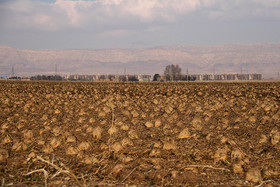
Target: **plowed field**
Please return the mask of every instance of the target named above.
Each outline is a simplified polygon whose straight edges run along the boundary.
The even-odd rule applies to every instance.
[[[122,185],[126,184],[152,186],[253,186],[276,186],[280,184],[280,82],[269,82],[223,83],[219,82],[209,83],[92,83],[78,82],[32,82],[0,81],[0,185],[7,186],[94,186]]]

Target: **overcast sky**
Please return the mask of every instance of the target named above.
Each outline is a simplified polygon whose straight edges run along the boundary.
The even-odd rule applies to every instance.
[[[124,48],[149,47],[165,45],[206,44],[251,43],[273,43],[280,42],[280,0],[0,0],[0,45],[7,45],[18,48],[41,49],[85,49],[114,48],[119,47]]]

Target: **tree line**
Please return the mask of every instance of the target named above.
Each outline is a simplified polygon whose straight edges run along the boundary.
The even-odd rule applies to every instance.
[[[30,77],[30,80],[55,80],[60,81],[64,79],[60,76],[58,75],[48,75],[50,76],[42,75],[38,75]]]
[[[178,65],[171,64],[171,65],[166,66],[163,74],[164,76],[165,77],[161,77],[159,74],[155,74],[153,78],[153,81],[194,81],[195,79],[195,77],[192,77],[188,75],[184,75],[182,74],[182,70],[180,66]]]

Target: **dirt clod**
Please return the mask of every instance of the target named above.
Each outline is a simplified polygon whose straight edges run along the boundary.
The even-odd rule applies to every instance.
[[[165,144],[164,142],[163,149],[166,150],[176,150],[177,147],[176,146],[174,142],[166,142]]]
[[[153,123],[151,122],[146,122],[145,125],[148,129],[149,128],[153,127]]]
[[[84,141],[80,143],[78,147],[80,151],[81,150],[86,150],[90,148],[90,144],[87,142]]]
[[[279,143],[280,139],[280,132],[276,132],[276,133],[272,135],[271,141],[272,145],[275,145]]]
[[[74,155],[78,154],[78,153],[77,149],[71,146],[67,148],[66,153],[68,155]]]
[[[93,138],[97,139],[101,139],[102,138],[101,134],[102,136],[103,129],[99,127],[95,127],[97,128],[94,128],[92,135],[93,135]]]
[[[261,171],[257,168],[253,168],[249,169],[246,173],[246,180],[249,181],[256,183],[258,183],[262,181]]]
[[[122,150],[123,149],[123,145],[122,147],[121,143],[117,142],[115,143],[111,146],[111,147],[113,151],[118,152]]]
[[[0,149],[0,162],[1,162],[8,158],[9,156],[9,155],[8,151],[4,149]]]
[[[186,128],[182,130],[178,136],[179,139],[182,139],[189,138],[191,135],[188,128]]]
[[[215,152],[214,157],[214,162],[223,161],[225,161],[227,158],[227,154],[228,150],[226,149],[219,149]]]
[[[279,186],[280,178],[280,82],[173,82],[163,83],[159,82],[143,83],[71,82],[0,81],[0,173],[2,185],[25,186],[80,186],[84,184],[88,186],[124,186],[129,185],[150,186]]]
[[[243,174],[244,172],[243,173],[243,168],[241,163],[236,163],[232,165],[233,167],[233,172],[239,174]]]

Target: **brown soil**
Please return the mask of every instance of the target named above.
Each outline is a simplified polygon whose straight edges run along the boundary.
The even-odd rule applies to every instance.
[[[165,186],[207,186],[250,186],[254,185],[265,186],[276,186],[280,184],[280,82],[214,83],[108,83],[54,82],[12,82],[0,81],[0,88],[0,138],[0,184],[16,186],[59,186],[98,185],[102,186],[127,184]]]

